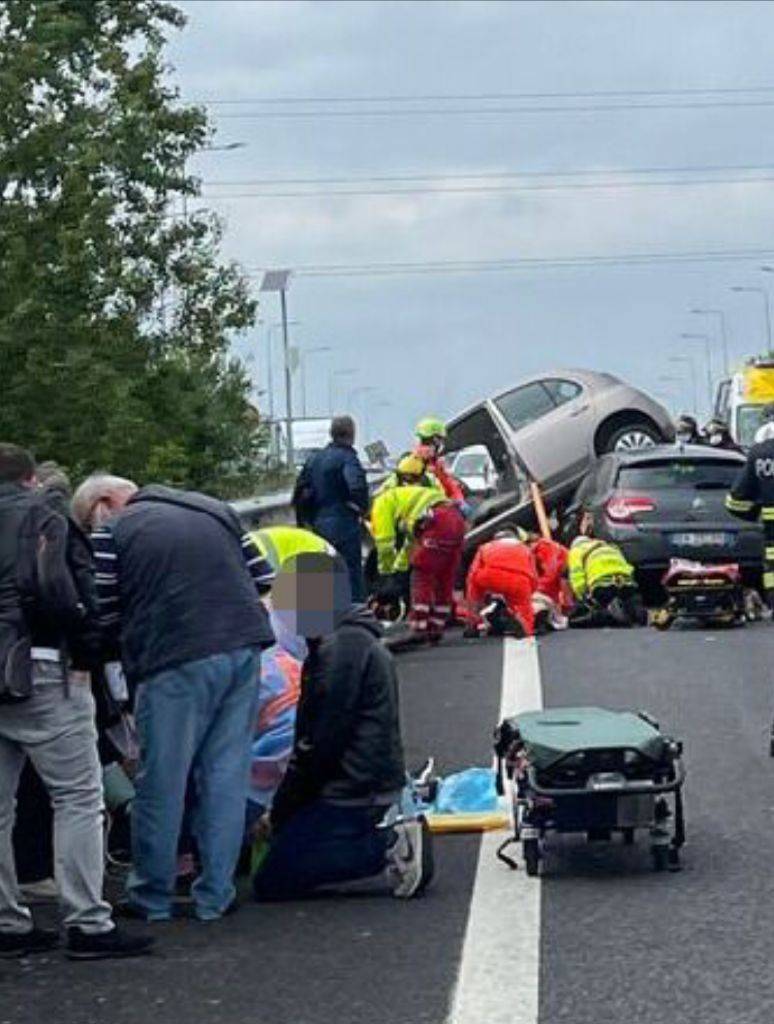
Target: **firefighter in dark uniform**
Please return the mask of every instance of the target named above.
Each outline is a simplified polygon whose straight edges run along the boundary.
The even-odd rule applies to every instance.
[[[737,517],[749,520],[759,520],[763,523],[765,547],[763,587],[769,607],[774,611],[774,403],[764,410],[763,423],[756,434],[755,442],[749,451],[746,465],[739,474],[726,501],[727,510]]]

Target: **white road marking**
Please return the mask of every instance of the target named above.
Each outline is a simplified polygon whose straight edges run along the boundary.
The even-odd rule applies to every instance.
[[[528,877],[521,864],[518,871],[511,871],[496,858],[495,851],[506,835],[501,832],[483,833],[457,984],[447,1024],[537,1024],[540,954],[540,880]],[[533,639],[519,641],[506,639],[504,646],[500,718],[543,707],[537,642]]]

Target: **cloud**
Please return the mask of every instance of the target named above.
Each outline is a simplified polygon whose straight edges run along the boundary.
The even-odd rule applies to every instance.
[[[769,43],[774,27],[774,6],[744,3],[316,3],[188,0],[189,27],[173,44],[171,55],[185,96],[198,99],[582,92],[773,85]],[[432,407],[443,415],[520,375],[560,363],[583,363],[613,370],[645,387],[657,388],[681,331],[688,330],[690,305],[709,304],[727,307],[737,356],[760,347],[762,314],[751,296],[730,294],[733,282],[767,282],[752,264],[585,268],[484,274],[346,279],[297,278],[290,296],[301,344],[321,341],[336,348],[329,367],[356,366],[360,382],[377,383],[394,403],[379,412],[380,428],[397,441],[411,420]],[[770,184],[513,193],[205,200],[227,217],[226,251],[252,267],[627,253],[767,246],[774,235],[774,192]],[[231,117],[259,106],[213,106],[220,141],[244,141],[245,149],[197,157],[195,168],[206,180],[234,180],[604,169],[607,181],[626,168],[748,164],[774,167],[769,108],[752,108],[559,113],[289,120]],[[311,391],[318,406],[325,405],[327,370],[321,355]],[[254,349],[261,335],[242,343]]]

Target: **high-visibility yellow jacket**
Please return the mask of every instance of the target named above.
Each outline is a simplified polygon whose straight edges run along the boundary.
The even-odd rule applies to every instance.
[[[376,497],[389,490],[402,486],[400,480],[397,473],[393,471],[382,482],[376,492]],[[417,486],[430,487],[435,486],[435,478],[426,471]]]
[[[599,540],[588,538],[581,543],[575,544],[570,549],[568,559],[568,569],[570,585],[576,598],[584,600],[596,587],[612,578],[623,578],[632,581],[634,574],[634,569],[616,545]]]
[[[261,554],[267,559],[277,573],[290,558],[303,553],[327,553],[335,556],[335,550],[328,542],[311,531],[297,527],[279,525],[251,531],[250,536]]]
[[[377,552],[379,573],[383,575],[408,570],[410,549],[417,524],[431,508],[448,500],[441,488],[412,485],[405,485],[388,489],[377,496],[372,507],[371,518],[372,530]]]

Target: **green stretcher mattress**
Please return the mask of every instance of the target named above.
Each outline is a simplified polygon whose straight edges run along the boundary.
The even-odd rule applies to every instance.
[[[664,737],[656,728],[634,712],[618,711],[595,707],[564,707],[520,714],[513,719],[517,724],[529,760],[537,770],[546,770],[566,755],[574,752],[598,749],[632,749],[655,761],[661,760],[664,748]]]

